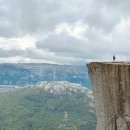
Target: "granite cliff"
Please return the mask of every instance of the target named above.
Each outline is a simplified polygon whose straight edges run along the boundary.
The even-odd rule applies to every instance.
[[[88,71],[93,87],[93,91],[95,102],[96,111],[97,117],[97,130],[130,130],[130,63],[122,62],[93,62],[87,65],[89,70]]]

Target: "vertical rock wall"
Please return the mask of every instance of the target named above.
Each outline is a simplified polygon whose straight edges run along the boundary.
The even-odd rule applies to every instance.
[[[88,63],[88,68],[89,74],[93,87],[93,92],[95,100],[95,104],[97,117],[97,130],[130,130],[130,64],[128,63],[122,63],[110,62],[112,63],[104,62],[105,63],[99,62],[94,62],[89,64]]]

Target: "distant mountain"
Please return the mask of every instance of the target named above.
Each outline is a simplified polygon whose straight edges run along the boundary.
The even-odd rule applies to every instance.
[[[74,84],[67,82],[42,82],[44,83],[39,83],[33,86],[21,88],[17,88],[13,89],[10,91],[0,94],[0,129],[3,130],[95,130],[96,120],[94,107],[93,103],[93,99],[92,92],[86,88],[80,85]]]
[[[34,84],[38,82],[45,81],[67,81],[73,83],[77,83],[89,88],[91,87],[90,81],[89,81],[87,73],[87,69],[86,66],[79,66],[65,65],[47,64],[38,64],[32,63],[30,64],[0,64],[0,85],[13,85],[20,86],[30,84]]]

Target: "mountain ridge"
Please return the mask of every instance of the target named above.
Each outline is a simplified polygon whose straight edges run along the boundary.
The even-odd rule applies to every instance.
[[[0,64],[0,85],[8,85],[21,86],[28,85],[32,84],[32,85],[38,82],[47,81],[68,81],[68,82],[81,84],[81,85],[86,87],[91,88],[91,85],[89,80],[88,75],[86,75],[87,70],[85,66],[64,65],[58,65],[39,63],[40,64],[34,63],[23,64],[19,63],[21,64]]]

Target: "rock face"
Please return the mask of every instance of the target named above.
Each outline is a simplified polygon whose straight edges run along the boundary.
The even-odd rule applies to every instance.
[[[130,63],[122,62],[93,62],[89,64],[88,65],[88,70],[91,81],[92,81],[94,98],[95,99],[95,103],[97,118],[97,130],[130,130]]]

